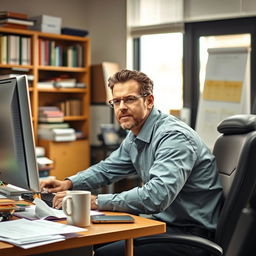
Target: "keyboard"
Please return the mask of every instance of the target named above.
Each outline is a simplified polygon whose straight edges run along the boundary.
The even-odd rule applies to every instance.
[[[54,199],[55,194],[51,193],[41,193],[41,198],[48,206],[52,207],[53,197]]]
[[[50,193],[41,193],[40,192],[41,198],[48,206],[52,207],[52,202],[55,195],[56,194]],[[34,198],[35,193],[28,192],[30,193],[22,193],[21,196],[24,200],[31,202],[35,199]]]

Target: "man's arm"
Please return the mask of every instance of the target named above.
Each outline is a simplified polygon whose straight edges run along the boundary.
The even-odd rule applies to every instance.
[[[98,209],[102,210],[130,212],[137,214],[143,213],[148,214],[158,213],[169,207],[172,202],[176,197],[186,182],[189,176],[197,158],[197,156],[192,146],[182,133],[180,134],[178,140],[176,136],[177,143],[172,143],[173,139],[171,135],[166,137],[159,143],[159,147],[156,151],[154,156],[151,156],[155,159],[153,164],[150,169],[145,171],[149,172],[150,180],[145,183],[142,187],[137,187],[127,191],[117,194],[102,194],[98,195]]]
[[[92,166],[85,170],[80,172],[73,176],[67,178],[72,181],[73,189],[78,189],[87,190],[96,189],[101,187],[112,183],[128,176],[132,174],[137,173],[131,161],[129,151],[130,143],[125,139],[118,149],[111,153],[109,157],[99,163]]]

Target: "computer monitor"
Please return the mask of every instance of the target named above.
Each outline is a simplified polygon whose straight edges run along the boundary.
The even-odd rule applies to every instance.
[[[9,78],[0,80],[0,181],[31,191],[39,192],[39,178],[35,150],[34,136],[33,131],[28,85],[26,76],[16,76],[18,77]],[[0,186],[0,193],[8,195],[14,195],[15,191],[4,186]]]

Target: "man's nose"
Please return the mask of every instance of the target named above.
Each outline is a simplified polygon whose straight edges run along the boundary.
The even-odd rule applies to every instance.
[[[123,99],[121,99],[119,108],[122,109],[127,108],[127,107]]]

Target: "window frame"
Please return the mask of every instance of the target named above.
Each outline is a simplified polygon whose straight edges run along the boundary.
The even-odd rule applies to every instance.
[[[256,113],[256,104],[255,100],[256,92],[256,87],[252,85],[256,84],[256,74],[255,70],[256,66],[256,18],[252,17],[253,18],[242,18],[212,21],[201,22],[185,23],[184,43],[183,50],[184,55],[183,70],[184,79],[183,88],[183,97],[184,107],[187,107],[191,109],[191,124],[192,128],[195,128],[196,119],[200,93],[200,67],[199,38],[203,36],[216,36],[221,35],[244,34],[251,34],[251,57],[250,61],[251,65],[250,69],[251,97],[251,112]]]

